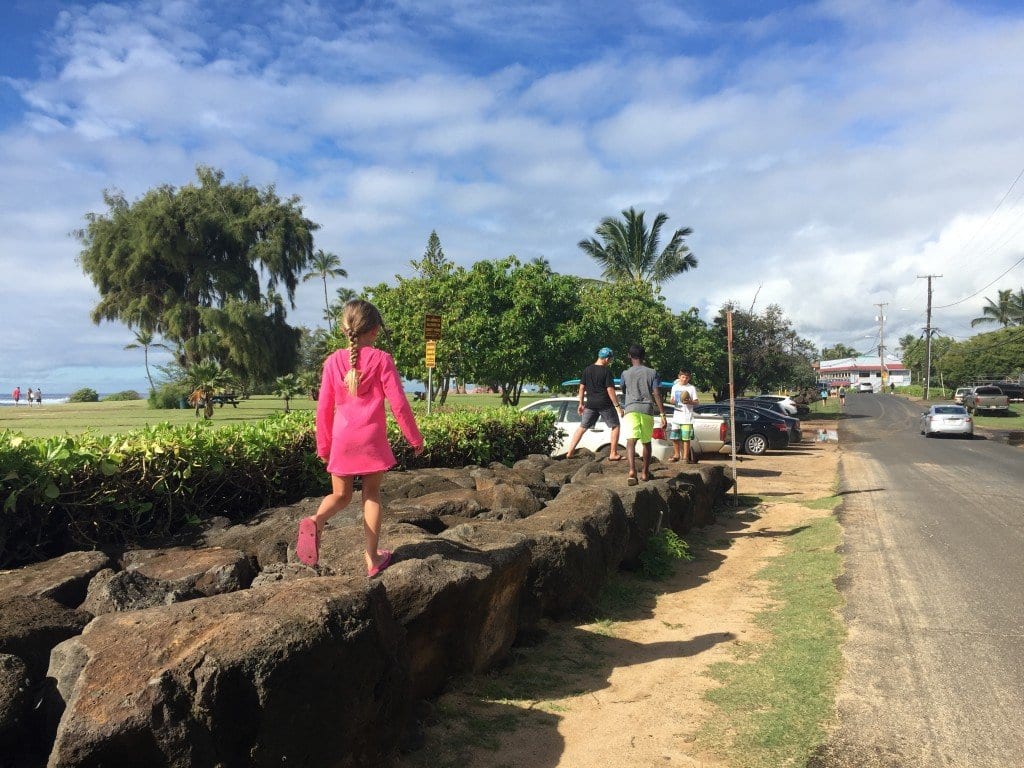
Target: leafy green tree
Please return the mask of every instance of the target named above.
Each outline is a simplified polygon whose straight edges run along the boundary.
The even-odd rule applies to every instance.
[[[1024,287],[1015,292],[1010,289],[998,291],[998,300],[994,302],[986,296],[987,305],[983,307],[981,316],[971,320],[971,327],[991,323],[996,323],[1004,327],[1024,325]]]
[[[644,220],[645,212],[631,208],[622,211],[622,219],[607,216],[596,229],[597,238],[581,240],[577,246],[599,264],[605,280],[650,285],[656,293],[666,281],[697,267],[698,262],[685,243],[685,238],[693,233],[689,227],[675,230],[665,247],[659,251],[660,231],[669,218],[665,213],[658,213],[648,230]]]
[[[578,279],[553,273],[545,262],[539,260],[523,264],[514,257],[491,261],[479,261],[468,269],[457,267],[444,259],[425,259],[411,263],[417,274],[410,278],[396,277],[397,285],[381,284],[367,288],[367,294],[381,310],[391,330],[386,343],[405,377],[425,380],[423,323],[425,314],[440,314],[443,318],[442,340],[437,344],[437,375],[444,388],[452,378],[487,383],[502,393],[503,403],[516,404],[526,381],[549,384],[566,378],[566,357],[582,349],[578,305]]]
[[[341,267],[340,258],[335,254],[318,249],[313,255],[310,262],[311,270],[303,276],[303,281],[314,279],[321,279],[323,283],[325,304],[325,318],[329,323],[333,323],[334,318],[328,296],[327,285],[327,278],[348,277],[347,271]]]
[[[933,373],[936,369],[943,374],[945,386],[963,386],[976,379],[1009,377],[1016,378],[1024,372],[1024,330],[1018,327],[1010,327],[978,335],[964,341],[952,344],[949,350],[942,355],[937,366],[933,356]]]
[[[217,359],[230,359],[232,339],[202,338],[253,313],[234,310],[234,315],[219,323],[231,303],[261,306],[267,295],[281,287],[293,308],[296,284],[313,256],[313,233],[319,226],[304,217],[298,196],[282,200],[272,185],[260,190],[244,179],[236,183],[225,183],[223,172],[202,166],[197,168],[197,181],[177,189],[169,185],[158,186],[130,204],[119,192],[104,192],[107,212],[86,214],[87,226],[76,233],[83,247],[78,259],[81,267],[100,292],[100,300],[91,313],[93,321],[120,320],[132,328],[159,334],[175,345],[181,365],[188,367],[207,357],[211,346],[221,346]],[[262,321],[249,330],[259,332]],[[281,362],[269,368],[282,368]]]
[[[579,336],[578,279],[552,272],[546,262],[540,259],[522,265],[513,255],[504,259],[478,262],[464,272],[460,295],[461,305],[457,320],[460,338],[461,365],[467,378],[487,383],[502,393],[502,404],[517,405],[523,385],[530,381],[551,385],[565,378],[565,358],[576,347]]]
[[[728,310],[732,307],[733,323],[734,380],[737,396],[747,390],[771,390],[781,388],[796,388],[812,385],[815,380],[813,365],[817,350],[813,343],[798,336],[779,305],[770,304],[762,314],[737,309],[728,303],[720,311],[713,324],[725,349],[726,343]],[[728,377],[727,358],[723,356],[713,376],[712,383],[717,399],[728,397]]]
[[[916,375],[916,381],[924,382],[927,366],[927,345],[924,336],[915,337],[911,334],[907,334],[899,339],[901,360],[906,368]],[[938,371],[942,370],[942,361],[945,354],[956,345],[955,339],[938,334],[933,331],[931,357],[932,355],[932,370],[933,380]]]
[[[687,311],[679,313],[676,317],[679,341],[674,364],[663,372],[663,378],[670,378],[681,368],[688,368],[692,375],[691,380],[699,386],[706,386],[713,380],[715,371],[725,362],[726,352],[721,338],[712,327],[700,318],[697,308],[692,308]]]
[[[837,360],[847,358],[857,357],[859,353],[853,348],[841,343],[837,343],[831,347],[825,347],[821,349],[820,354],[821,360]]]
[[[389,330],[386,338],[378,342],[387,345],[399,369],[406,377],[426,382],[424,322],[427,313],[442,316],[442,339],[437,344],[434,383],[435,395],[441,405],[445,402],[452,380],[457,377],[466,380],[463,362],[462,333],[458,320],[462,313],[461,283],[465,273],[445,257],[436,231],[431,232],[423,257],[409,262],[414,272],[411,277],[395,276],[395,286],[383,283],[367,288],[367,294],[382,312]]]
[[[154,336],[151,332],[144,330],[137,330],[135,333],[135,341],[125,346],[124,349],[128,350],[142,348],[144,351],[144,360],[147,378],[150,385],[150,395],[156,391],[150,370],[148,359],[148,353],[151,348],[169,350],[171,349],[168,345],[154,340]]]
[[[584,281],[580,287],[579,312],[579,345],[565,361],[572,364],[571,377],[579,377],[583,367],[594,360],[597,350],[607,345],[615,351],[616,357],[612,364],[615,377],[631,364],[627,354],[628,347],[635,343],[644,347],[647,355],[647,364],[657,370],[664,379],[674,374],[673,366],[677,366],[686,359],[686,344],[682,325],[659,297],[652,294],[648,286],[633,282],[619,282],[603,283]]]

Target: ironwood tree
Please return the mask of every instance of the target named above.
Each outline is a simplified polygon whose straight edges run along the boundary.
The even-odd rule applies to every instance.
[[[166,184],[152,189],[132,203],[117,191],[104,192],[105,212],[86,214],[87,225],[75,234],[83,246],[77,261],[98,290],[101,298],[90,314],[93,322],[121,321],[130,328],[160,335],[175,346],[177,362],[186,369],[206,359],[215,360],[243,380],[268,381],[294,367],[299,333],[286,323],[284,301],[294,308],[294,291],[313,255],[313,234],[319,226],[304,216],[299,197],[280,198],[273,185],[260,189],[244,179],[225,183],[222,171],[199,165],[195,181],[178,188]]]

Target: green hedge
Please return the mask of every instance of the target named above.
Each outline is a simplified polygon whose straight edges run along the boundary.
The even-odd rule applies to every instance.
[[[314,413],[303,411],[276,415],[255,423],[214,428],[209,422],[174,427],[164,424],[121,435],[87,435],[29,439],[8,430],[0,433],[0,568],[12,567],[80,549],[118,551],[135,546],[154,546],[209,516],[224,515],[236,521],[246,520],[263,508],[326,492],[329,479],[315,453]],[[528,454],[550,452],[555,439],[551,414],[520,413],[507,408],[484,412],[445,414],[420,419],[428,450],[416,458],[391,422],[388,429],[401,467],[458,466],[499,461],[509,463]]]

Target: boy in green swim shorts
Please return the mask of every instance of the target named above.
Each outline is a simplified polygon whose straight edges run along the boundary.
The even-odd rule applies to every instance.
[[[676,462],[681,460],[685,462],[695,462],[690,445],[694,434],[693,421],[693,407],[698,404],[698,397],[696,388],[690,382],[690,375],[688,371],[680,368],[676,380],[673,384],[670,397],[674,407],[672,422],[669,432],[669,438],[673,443],[673,455],[668,461]]]
[[[654,370],[644,365],[645,351],[642,346],[634,344],[628,349],[632,366],[622,373],[621,380],[624,393],[624,416],[622,424],[623,437],[626,441],[628,466],[628,485],[637,485],[636,456],[635,449],[638,439],[641,444],[642,467],[640,478],[645,481],[650,480],[651,441],[655,414],[660,414],[662,428],[666,427],[665,411],[660,396],[658,376]]]

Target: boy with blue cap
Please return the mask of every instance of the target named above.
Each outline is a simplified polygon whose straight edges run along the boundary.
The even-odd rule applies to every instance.
[[[622,457],[618,452],[618,440],[620,428],[619,415],[622,409],[618,402],[611,371],[609,366],[614,354],[612,348],[604,347],[599,350],[596,361],[584,369],[579,388],[578,412],[582,418],[580,425],[573,434],[566,456],[572,459],[576,447],[585,432],[596,424],[599,415],[611,429],[609,461],[619,461]]]

